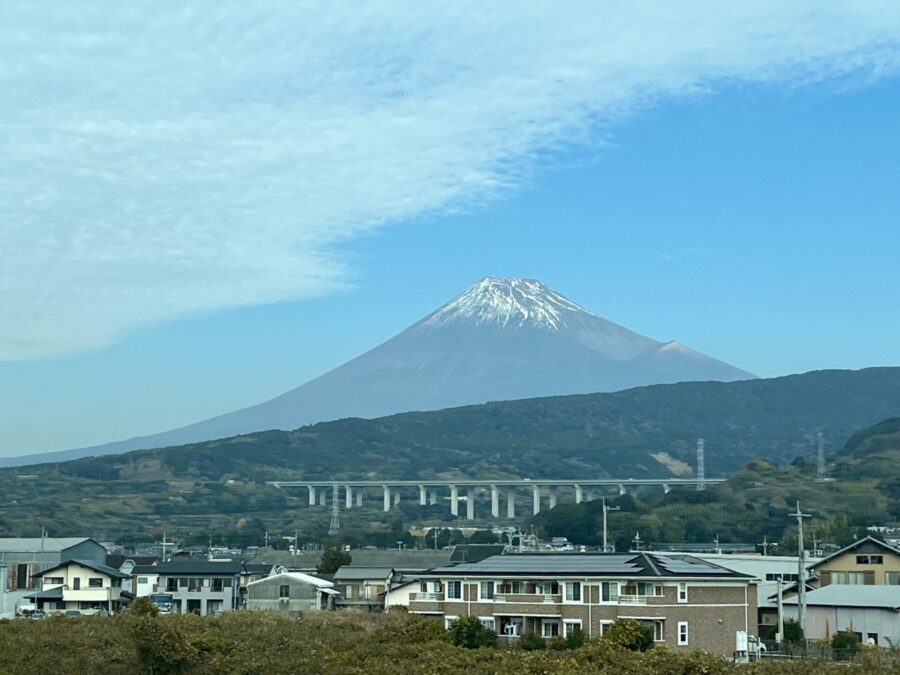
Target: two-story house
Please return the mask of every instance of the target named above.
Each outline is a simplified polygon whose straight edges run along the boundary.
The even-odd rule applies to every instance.
[[[89,561],[69,560],[36,573],[35,577],[41,579],[41,590],[26,597],[34,602],[38,609],[51,613],[74,612],[85,614],[107,613],[111,614],[122,610],[129,604],[133,596],[127,589],[123,589],[122,582],[128,577],[115,568]]]
[[[599,636],[617,619],[629,618],[643,622],[652,628],[656,643],[682,649],[702,649],[729,657],[746,644],[746,636],[756,634],[756,593],[753,578],[686,555],[661,555],[643,552],[603,554],[514,554],[493,556],[475,563],[436,568],[422,575],[419,592],[410,596],[409,611],[442,619],[447,625],[461,616],[477,616],[484,625],[513,640],[530,632],[548,638],[567,635],[577,628],[592,636]]]
[[[809,567],[811,575],[817,578],[819,587],[835,584],[848,585],[900,585],[900,550],[872,537],[866,537],[826,557]]]
[[[240,583],[243,567],[240,562],[225,561],[179,560],[160,563],[154,567],[157,577],[157,594],[171,595],[172,609],[175,613],[197,613],[204,616],[238,609],[241,605]]]
[[[342,595],[336,604],[340,607],[353,607],[373,609],[380,609],[384,607],[384,593],[390,589],[395,570],[390,567],[373,567],[346,565],[341,567],[334,573],[333,580],[335,588]]]

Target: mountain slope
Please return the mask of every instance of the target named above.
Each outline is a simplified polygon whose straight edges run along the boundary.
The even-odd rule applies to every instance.
[[[315,422],[351,417],[372,418],[411,410],[432,410],[496,400],[507,400],[567,394],[615,391],[638,386],[683,381],[732,381],[754,376],[675,342],[657,342],[589,312],[537,280],[486,278],[392,339],[341,366],[285,394],[264,403],[172,431],[91,448],[3,461],[0,465],[62,459],[187,443],[267,429],[292,429]]]
[[[816,453],[816,432],[823,431],[829,453],[859,431],[881,420],[900,415],[900,368],[873,368],[859,371],[820,371],[787,377],[723,383],[709,382],[649,386],[620,392],[502,402],[424,413],[409,413],[371,420],[349,419],[317,424],[290,432],[271,431],[189,445],[0,471],[0,530],[26,533],[50,524],[58,531],[89,531],[93,528],[180,527],[197,532],[205,528],[234,527],[238,521],[256,517],[272,528],[292,529],[312,518],[320,518],[328,529],[328,509],[309,510],[304,495],[267,488],[262,480],[451,478],[457,476],[555,478],[602,477],[655,477],[693,473],[696,438],[706,438],[707,476],[724,477],[757,457],[783,462]],[[898,498],[897,470],[879,470]],[[871,464],[869,457],[846,468],[848,478]],[[758,481],[755,468],[741,480]],[[839,457],[833,474],[842,479]],[[792,485],[783,490],[807,489],[805,485]],[[419,508],[404,501],[403,509]],[[444,518],[446,509],[431,514]]]

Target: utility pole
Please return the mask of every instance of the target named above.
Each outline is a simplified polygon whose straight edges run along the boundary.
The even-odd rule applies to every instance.
[[[332,505],[331,520],[328,534],[333,535],[339,533],[340,529],[340,517],[338,499],[338,485],[334,483],[332,491]]]
[[[635,537],[632,541],[634,548],[633,550],[637,551],[641,551],[641,541],[640,537],[639,532],[636,532],[636,536]]]
[[[269,534],[267,530],[265,531],[264,540],[264,547],[267,549],[269,545]]]
[[[611,507],[607,506],[605,496],[602,500],[603,522],[603,553],[612,552],[608,544],[608,538],[607,515],[609,511],[619,511],[621,507]]]
[[[164,530],[162,541],[157,543],[161,546],[161,552],[162,562],[167,562],[166,554],[166,550],[168,545],[172,545],[175,543],[167,541],[166,533]]]
[[[778,583],[777,588],[777,624],[778,628],[776,640],[779,645],[784,641],[784,624],[783,601],[783,574],[780,574],[777,579]]]
[[[697,442],[697,491],[705,491],[705,440],[701,437]]]
[[[768,548],[772,545],[770,545],[767,540],[767,536],[768,535],[764,536],[764,541],[757,545],[762,548],[763,552],[763,556],[767,556]]]
[[[720,535],[716,534],[714,540],[715,548],[715,552],[716,554],[720,554],[722,553],[720,545],[719,536]]]
[[[792,515],[797,518],[798,526],[798,623],[805,639],[805,624],[806,608],[805,585],[805,556],[803,538],[803,518],[810,518],[810,514],[801,513],[799,499],[796,504],[796,512]]]

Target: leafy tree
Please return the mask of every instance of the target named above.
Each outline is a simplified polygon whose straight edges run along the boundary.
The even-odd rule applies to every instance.
[[[334,574],[340,567],[351,564],[352,560],[351,554],[336,547],[327,547],[323,552],[321,559],[316,569],[319,574]]]
[[[646,624],[632,619],[619,619],[607,628],[602,639],[606,643],[614,646],[632,651],[647,651],[653,647],[654,637],[653,628]]]
[[[141,616],[145,616],[156,617],[159,613],[159,608],[147,597],[137,597],[131,605],[131,612],[136,615]]]
[[[861,647],[861,643],[859,638],[855,633],[847,631],[842,631],[834,634],[831,641],[832,648],[835,652],[835,656],[836,660],[842,660],[853,655],[859,651]]]
[[[802,644],[804,641],[804,634],[803,630],[797,621],[789,619],[784,622],[784,642],[791,644]]]
[[[538,651],[546,649],[546,644],[545,640],[535,633],[528,633],[522,637],[520,641],[520,648],[527,651]]]
[[[574,628],[565,639],[565,644],[568,649],[578,649],[584,646],[587,641],[587,635],[581,628]]]
[[[495,645],[497,637],[494,631],[484,626],[478,618],[474,616],[462,617],[451,623],[449,630],[450,636],[454,645],[470,649],[474,649],[482,647],[491,647]]]

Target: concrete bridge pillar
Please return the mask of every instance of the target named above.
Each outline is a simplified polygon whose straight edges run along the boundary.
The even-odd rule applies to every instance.
[[[390,511],[391,505],[391,491],[389,485],[383,485],[383,511],[386,512]]]
[[[475,488],[469,488],[467,492],[466,501],[466,516],[467,520],[475,520]]]
[[[583,491],[581,485],[574,485],[575,493],[575,503],[580,504],[583,500]]]
[[[499,518],[499,491],[497,485],[491,485],[491,514],[493,518]]]
[[[512,490],[508,491],[506,496],[507,504],[507,519],[514,519],[516,516],[516,511],[515,496],[514,492]]]
[[[363,491],[361,487],[360,489],[356,494],[356,506],[358,507],[362,507],[363,505]]]
[[[549,490],[549,508],[551,509],[555,507],[557,502],[557,498],[556,489],[551,487]]]
[[[393,491],[393,502],[394,506],[398,506],[400,502],[401,496],[399,487]]]
[[[668,484],[664,483],[663,486],[664,494],[668,494],[671,490],[671,486]]]
[[[618,492],[620,496],[626,494],[626,491],[625,486],[623,483],[619,483],[618,486]]]
[[[438,495],[437,490],[431,490],[429,496],[429,505],[433,505],[437,504],[438,500]]]
[[[453,516],[458,516],[458,489],[456,485],[450,485],[450,511]]]
[[[316,489],[314,486],[310,485],[306,487],[308,487],[309,495],[309,506],[316,506]]]
[[[323,506],[327,506],[327,497],[328,491],[327,487],[322,487],[319,492],[319,504]]]
[[[351,509],[353,505],[353,496],[352,489],[350,485],[345,485],[345,508]]]
[[[424,485],[418,485],[419,493],[419,506],[423,506],[427,505],[427,493],[426,489]]]
[[[533,515],[537,515],[540,511],[540,486],[534,484],[533,489]]]

